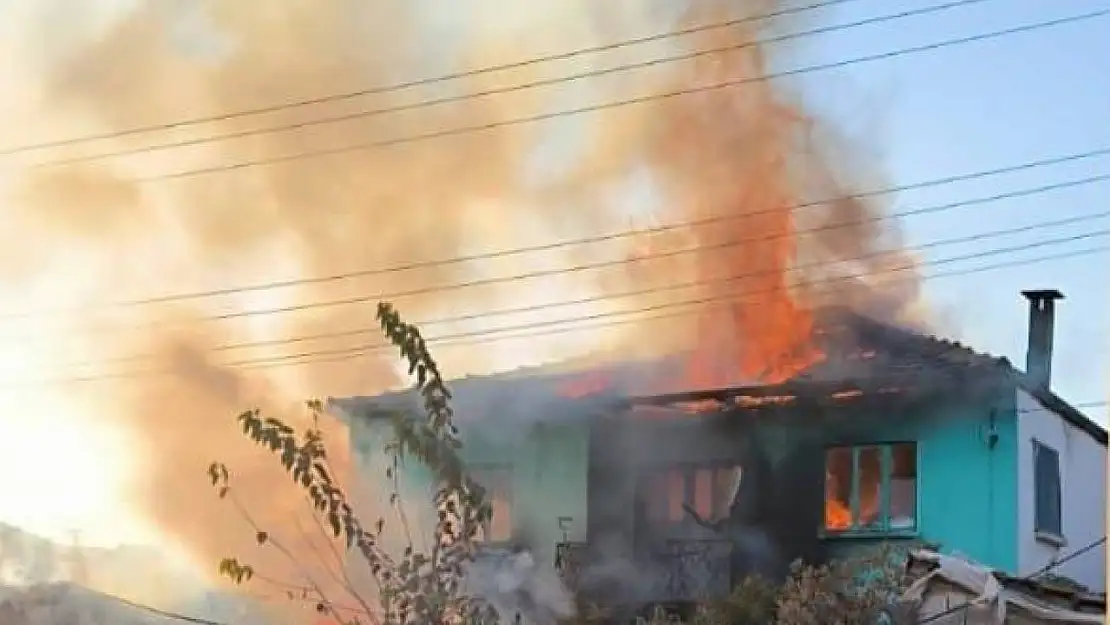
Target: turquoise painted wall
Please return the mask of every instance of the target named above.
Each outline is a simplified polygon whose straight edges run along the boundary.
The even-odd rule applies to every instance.
[[[849,425],[827,442],[852,444],[909,441],[916,441],[918,446],[918,531],[915,538],[939,544],[945,553],[959,553],[979,562],[1008,571],[1017,570],[1017,500],[1016,468],[1017,464],[1017,425],[1012,405],[1002,402],[977,402],[936,404],[899,415],[862,415],[856,424]],[[871,543],[847,538],[830,538],[829,541],[850,541],[844,545]]]
[[[588,452],[588,428],[584,425],[541,425],[515,427],[473,426],[463,429],[461,455],[469,466],[508,466],[512,471],[513,527],[534,546],[536,557],[554,563],[556,544],[564,540],[564,530],[559,527],[559,517],[571,518],[566,537],[573,541],[584,541],[586,524]],[[351,442],[357,453],[383,454],[382,448],[392,433],[391,425],[384,421],[370,422],[363,420],[351,428]],[[414,460],[408,460],[400,473],[401,489],[406,498],[427,497],[431,487],[431,477],[428,469]]]
[[[851,414],[819,429],[803,422],[761,424],[761,435],[769,447],[787,449],[796,441],[822,438],[824,444],[855,444],[914,441],[918,443],[918,533],[913,537],[940,544],[945,552],[958,552],[975,560],[1008,571],[1017,570],[1017,426],[1011,392],[1005,399],[940,403],[891,414]],[[472,465],[499,464],[513,467],[514,528],[531,540],[539,557],[553,563],[555,545],[564,539],[558,518],[571,517],[568,539],[584,542],[587,517],[588,428],[584,425],[557,424],[515,428],[473,427],[463,433],[463,458]],[[389,432],[387,423],[366,424],[351,429],[352,445],[379,454]],[[402,489],[407,494],[427,496],[429,482],[427,470],[411,461],[402,473]],[[828,538],[829,547],[837,554],[875,543],[872,539]]]

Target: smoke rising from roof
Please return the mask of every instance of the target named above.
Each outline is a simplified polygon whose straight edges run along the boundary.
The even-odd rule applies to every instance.
[[[76,310],[33,320],[10,336],[51,357],[45,374],[74,374],[70,363],[146,353],[141,362],[110,367],[115,371],[171,369],[173,375],[128,377],[66,391],[91,415],[134,431],[143,466],[128,505],[189,548],[206,567],[232,551],[256,561],[267,556],[253,546],[253,532],[214,499],[203,472],[210,460],[224,460],[260,525],[288,530],[293,549],[312,550],[289,520],[304,505],[298,490],[273,485],[283,479],[274,460],[238,436],[232,417],[255,404],[283,412],[304,396],[367,394],[399,383],[388,351],[311,367],[235,369],[222,362],[377,342],[376,333],[247,349],[222,349],[228,344],[374,327],[372,305],[346,305],[212,322],[203,317],[239,310],[288,306],[476,279],[738,240],[732,247],[661,258],[643,257],[627,266],[397,299],[409,321],[657,287],[687,280],[749,275],[742,281],[424,328],[433,335],[752,292],[743,311],[706,311],[670,322],[664,333],[657,322],[438,350],[444,369],[455,374],[620,348],[622,354],[657,355],[681,348],[713,326],[726,334],[711,343],[748,363],[778,357],[805,334],[803,309],[814,302],[847,301],[897,319],[917,297],[913,280],[880,290],[866,280],[849,280],[851,288],[799,294],[788,290],[795,260],[841,261],[858,271],[914,263],[903,252],[856,262],[853,258],[900,245],[895,235],[875,222],[799,237],[792,219],[792,205],[853,190],[855,156],[775,82],[759,81],[729,89],[435,140],[252,167],[235,164],[523,117],[767,73],[768,50],[755,44],[760,32],[755,24],[353,99],[18,155],[5,175],[3,297],[22,308]],[[492,0],[468,2],[465,10],[428,1],[216,3],[167,1],[86,5],[49,1],[19,3],[21,38],[9,43],[16,114],[4,144],[103,133],[391,84],[739,16],[733,2],[694,0],[682,9],[671,3],[546,0],[514,6]],[[745,216],[731,225],[369,277],[123,309],[94,306],[98,302],[347,272],[721,215]],[[752,44],[722,55],[401,112],[165,150],[146,147],[481,91],[686,51],[742,42]],[[841,200],[809,212],[810,223],[852,223],[882,212],[872,201]],[[32,163],[131,149],[138,153],[59,167],[19,168]],[[228,170],[145,183],[136,180],[223,165]],[[300,572],[270,560],[274,576],[295,581]],[[344,440],[339,425],[329,424],[335,459]],[[743,9],[754,14],[776,8],[767,3]],[[103,365],[78,369],[77,374],[104,372]]]

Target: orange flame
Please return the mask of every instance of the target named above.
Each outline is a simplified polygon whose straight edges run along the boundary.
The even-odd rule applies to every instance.
[[[845,531],[863,525],[878,516],[880,505],[880,490],[878,482],[860,485],[859,518],[854,520],[851,509],[848,503],[837,499],[831,487],[834,482],[826,475],[826,492],[824,518],[825,529],[832,531]]]
[[[612,386],[611,376],[602,374],[601,372],[593,372],[591,373],[574,376],[559,384],[557,391],[560,395],[569,398],[576,398],[583,397],[604,391]]]
[[[839,501],[827,498],[825,506],[825,528],[834,531],[843,531],[851,528],[852,524],[852,516],[850,508]]]

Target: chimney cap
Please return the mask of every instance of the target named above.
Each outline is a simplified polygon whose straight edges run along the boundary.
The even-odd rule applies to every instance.
[[[1030,301],[1058,300],[1066,298],[1058,289],[1036,289],[1034,290],[1024,290],[1020,293]]]

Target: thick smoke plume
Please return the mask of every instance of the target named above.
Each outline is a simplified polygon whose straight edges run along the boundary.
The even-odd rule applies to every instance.
[[[373,318],[374,297],[387,296],[413,321],[657,288],[657,293],[423,327],[432,336],[710,299],[717,302],[681,307],[687,316],[513,340],[442,345],[436,354],[451,375],[559,359],[606,348],[645,357],[698,345],[689,384],[786,375],[813,358],[806,346],[812,304],[844,302],[898,320],[917,297],[913,279],[879,288],[868,278],[813,285],[828,277],[912,265],[887,222],[866,221],[883,207],[850,198],[795,212],[796,204],[852,193],[870,166],[776,81],[762,81],[777,50],[757,45],[761,24],[754,22],[704,33],[369,96],[5,156],[1,259],[7,309],[45,311],[40,317],[13,321],[3,347],[47,377],[121,377],[33,391],[65,395],[76,413],[130,431],[139,465],[127,505],[208,566],[231,551],[257,558],[252,529],[216,502],[203,476],[208,460],[226,461],[256,521],[314,560],[323,547],[310,547],[292,512],[305,507],[297,489],[280,487],[274,460],[241,438],[232,418],[255,405],[295,417],[297,400],[310,395],[368,394],[398,384],[390,350],[304,366],[256,366],[261,359],[380,343]],[[428,1],[375,2],[288,0],[263,3],[159,1],[131,3],[12,2],[21,37],[4,44],[11,104],[4,145],[17,145],[208,116],[434,76],[740,16],[737,3],[697,0],[688,3],[545,0],[514,5],[488,0],[451,5]],[[104,302],[339,274],[719,216],[738,217],[703,227],[531,254],[177,301],[111,308]],[[515,85],[688,51],[729,46],[731,52],[497,95],[307,127],[301,122]],[[302,158],[299,154],[509,120],[736,80],[743,86],[371,150]],[[624,266],[401,297],[389,296],[400,291],[632,257]],[[220,319],[216,315],[360,297],[358,303]],[[291,129],[170,149],[152,147],[282,125]],[[364,329],[367,333],[248,347],[239,344]],[[342,460],[342,429],[330,423],[334,454]],[[296,581],[300,572],[271,563],[274,577]],[[705,246],[699,253],[652,257],[692,246]],[[767,3],[743,7],[753,15],[777,8]],[[699,280],[700,287],[664,288]]]

